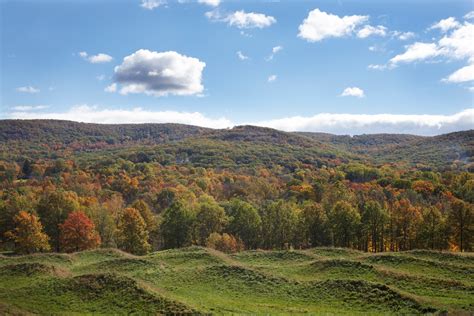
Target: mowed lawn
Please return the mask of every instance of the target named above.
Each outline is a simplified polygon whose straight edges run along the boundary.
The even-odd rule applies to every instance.
[[[0,256],[0,314],[102,314],[213,313],[292,314],[296,313],[329,314],[339,313],[356,314],[414,314],[450,312],[468,315],[474,313],[474,254],[425,251],[371,254],[341,248],[315,248],[307,250],[281,251],[247,251],[229,255],[210,249],[198,247],[185,248],[155,252],[145,256],[135,256],[113,249],[105,249],[69,254],[38,254],[27,256]]]

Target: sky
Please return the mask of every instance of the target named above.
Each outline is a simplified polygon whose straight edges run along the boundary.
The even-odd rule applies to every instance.
[[[432,135],[474,128],[474,1],[407,0],[387,1],[232,0],[0,0],[0,119],[25,119],[46,118],[101,123],[117,123],[172,122],[216,128],[226,128],[243,124],[265,126],[287,131],[327,132],[336,134],[401,133]]]

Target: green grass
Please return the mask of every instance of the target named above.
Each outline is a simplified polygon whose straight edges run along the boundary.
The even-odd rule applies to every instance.
[[[197,247],[162,251],[143,256],[135,256],[116,250],[106,249],[70,254],[44,254],[25,256],[0,256],[0,314],[130,314],[231,313],[274,314],[306,313],[317,314],[416,314],[449,312],[468,315],[474,313],[474,256],[470,254],[458,254],[443,252],[421,251],[381,254],[368,254],[352,250],[332,248],[318,248],[300,251],[250,251],[229,255],[214,250]]]

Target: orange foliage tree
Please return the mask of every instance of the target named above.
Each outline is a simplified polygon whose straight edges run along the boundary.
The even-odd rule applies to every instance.
[[[37,216],[21,210],[14,218],[15,228],[5,234],[9,238],[15,243],[15,250],[19,253],[25,253],[27,254],[42,251],[46,251],[51,250],[48,241],[48,236],[43,231],[42,225]]]
[[[82,212],[77,211],[70,213],[64,223],[60,225],[60,239],[61,249],[66,252],[73,252],[96,248],[100,245],[101,240],[95,229],[94,223]]]

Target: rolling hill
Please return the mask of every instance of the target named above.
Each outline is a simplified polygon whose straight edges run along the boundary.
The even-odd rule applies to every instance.
[[[276,153],[271,160],[283,163],[290,161],[319,165],[334,164],[334,160],[339,159],[346,162],[355,161],[374,164],[391,163],[406,163],[413,166],[420,165],[424,168],[454,168],[472,168],[474,153],[474,130],[453,133],[432,137],[424,137],[411,135],[385,134],[343,136],[320,133],[292,133],[254,126],[237,126],[231,129],[217,130],[178,124],[93,124],[51,120],[1,120],[0,125],[0,148],[4,159],[22,160],[23,156],[46,157],[54,150],[53,158],[86,152],[99,152],[108,150],[141,149],[155,152],[162,149],[176,155],[184,155],[184,162],[195,162],[199,165],[210,163],[219,164],[219,161],[203,162],[201,148],[212,150],[223,150],[229,160],[238,165],[268,157],[268,153]],[[221,162],[223,167],[230,165]]]
[[[470,254],[455,254],[447,252],[413,251],[390,254],[369,254],[341,248],[316,248],[294,251],[248,251],[229,255],[207,248],[192,247],[180,249],[160,251],[143,256],[134,256],[117,250],[105,249],[68,254],[40,254],[16,257],[0,256],[0,310],[1,314],[56,313],[177,314],[183,313],[296,313],[407,314],[439,313],[445,311],[467,315],[474,312],[472,298],[474,294],[474,257]]]

